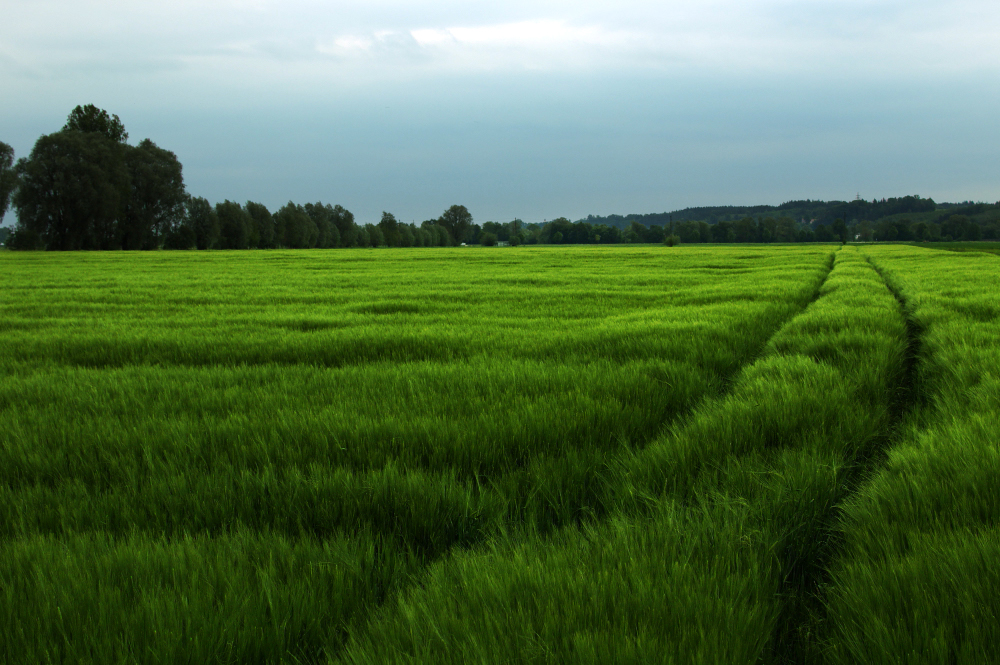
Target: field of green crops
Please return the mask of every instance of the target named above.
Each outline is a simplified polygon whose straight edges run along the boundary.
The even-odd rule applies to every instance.
[[[1000,623],[1000,256],[899,246],[743,247],[550,247],[228,252],[0,253],[0,663],[995,663]]]

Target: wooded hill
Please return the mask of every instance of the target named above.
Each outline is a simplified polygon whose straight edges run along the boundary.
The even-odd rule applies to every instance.
[[[787,217],[813,228],[821,224],[829,225],[839,218],[850,224],[866,221],[873,222],[889,217],[905,215],[916,221],[943,223],[950,215],[961,214],[971,217],[1000,210],[1000,202],[994,205],[968,202],[960,203],[937,203],[932,199],[913,195],[879,200],[829,201],[797,200],[787,202],[777,206],[767,205],[745,206],[711,206],[693,207],[661,213],[597,216],[591,215],[581,220],[595,225],[599,223],[625,230],[635,221],[646,226],[668,226],[672,222],[703,221],[710,224],[726,221],[736,221],[744,218]]]

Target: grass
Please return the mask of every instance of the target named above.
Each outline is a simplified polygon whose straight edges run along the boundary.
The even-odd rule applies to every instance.
[[[914,663],[996,663],[994,644],[1000,636],[995,565],[1000,496],[995,480],[1000,474],[1000,427],[996,415],[1000,409],[1000,332],[995,315],[1000,309],[993,285],[1000,273],[993,257],[981,254],[929,253],[924,250],[887,247],[867,250],[909,302],[911,315],[924,331],[919,369],[923,400],[907,420],[884,465],[844,507],[844,548],[834,565],[829,593],[828,660],[835,663],[899,662]]]
[[[984,286],[995,257],[906,247],[567,247],[177,253],[1,254],[7,281],[0,307],[0,661],[16,663],[739,662],[913,662],[918,652],[974,663],[993,636],[995,502],[997,303]]]
[[[510,548],[459,553],[433,565],[427,581],[401,597],[347,647],[342,662],[703,662],[718,663],[782,661],[806,649],[798,632],[831,542],[837,503],[852,489],[852,471],[888,433],[893,392],[902,371],[907,342],[903,312],[880,277],[854,248],[842,250],[816,301],[776,332],[763,357],[743,370],[727,394],[703,401],[689,417],[613,470],[607,490],[616,506],[604,524],[565,527],[554,539],[529,533]]]
[[[1000,242],[978,241],[974,242],[954,242],[936,243],[929,245],[918,245],[932,248],[958,252],[975,252],[1000,253]]]
[[[0,367],[0,494],[0,529],[6,549],[0,567],[22,594],[44,605],[50,589],[73,577],[75,591],[52,611],[9,603],[5,643],[21,662],[106,661],[185,656],[199,662],[274,662],[292,657],[314,662],[336,654],[347,634],[363,625],[385,598],[415,583],[424,568],[455,550],[500,541],[513,529],[544,533],[602,515],[606,470],[624,451],[641,450],[669,424],[727,386],[741,366],[761,352],[772,332],[809,302],[829,269],[829,250],[674,252],[658,248],[609,252],[580,247],[568,253],[550,250],[385,252],[368,256],[337,252],[273,252],[196,254],[5,254],[10,278],[3,303],[6,344]],[[268,557],[321,562],[320,549],[333,541],[356,553],[378,552],[378,566],[351,564],[361,599],[347,604],[322,565],[297,567],[281,585],[288,603],[260,610],[259,566],[227,553],[245,547]],[[144,608],[185,602],[193,603],[184,623],[136,623]],[[190,551],[183,583],[168,584],[147,568],[151,559],[166,561]],[[23,577],[23,566],[41,548],[61,561]],[[214,595],[199,584],[217,588],[229,564],[233,594]],[[96,603],[104,609],[108,630],[94,630],[91,612]],[[69,651],[46,651],[67,630]],[[135,594],[117,594],[122,577],[134,580]],[[179,640],[193,634],[199,646],[177,652]]]

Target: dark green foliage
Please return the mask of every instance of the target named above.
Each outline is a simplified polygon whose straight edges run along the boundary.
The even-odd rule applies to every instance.
[[[750,217],[745,217],[732,223],[735,236],[735,242],[742,243],[754,242],[757,238],[757,229],[756,220]]]
[[[63,129],[65,131],[75,131],[89,133],[97,133],[116,143],[126,143],[129,135],[125,130],[124,126],[117,115],[109,115],[107,111],[98,108],[91,104],[75,107],[68,117],[67,122]]]
[[[378,247],[386,245],[386,239],[380,226],[370,224],[366,224],[365,228],[369,242],[370,247]]]
[[[127,134],[118,117],[90,105],[74,109],[63,131],[40,137],[28,158],[20,159],[17,167],[18,193],[15,201],[23,238],[36,238],[45,248],[63,250],[90,249],[155,249],[160,247],[171,230],[180,223],[186,198],[181,165],[174,154],[158,147],[147,138],[134,148],[126,144]],[[0,181],[7,177],[0,168]]]
[[[439,224],[434,220],[428,220],[421,223],[421,229],[427,232],[426,238],[427,242],[426,246],[436,246],[441,247],[453,244],[452,238],[447,229]]]
[[[164,241],[164,249],[173,250],[185,250],[197,248],[197,236],[193,227],[188,223],[182,223],[173,228],[167,235]]]
[[[682,242],[688,244],[701,242],[701,231],[697,222],[686,222],[679,224],[675,227],[676,233],[665,236],[662,231],[662,227],[654,227],[660,230],[661,242],[665,241],[670,235],[677,237]]]
[[[443,225],[437,224],[432,228],[436,235],[436,240],[433,245],[443,247],[453,245],[454,242],[447,229]]]
[[[509,224],[504,224],[497,222],[488,221],[483,224],[481,228],[481,233],[491,233],[497,237],[498,241],[505,241],[509,240],[511,233],[511,229]]]
[[[498,242],[496,235],[492,233],[487,232],[480,235],[480,244],[485,247],[489,247],[496,246]]]
[[[572,228],[571,222],[567,219],[563,217],[551,221],[546,224],[540,238],[541,242],[556,244],[561,244],[569,241]]]
[[[889,242],[896,240],[899,234],[899,230],[896,224],[889,220],[882,220],[876,227],[874,231],[873,238],[878,241]],[[817,237],[819,240],[819,232],[817,229]]]
[[[711,227],[711,232],[712,242],[719,243],[731,243],[736,241],[735,229],[732,223],[728,222],[719,222]]]
[[[832,230],[824,224],[821,224],[816,227],[815,234],[815,240],[818,242],[831,242],[836,239],[833,230]]]
[[[215,210],[219,223],[220,232],[218,244],[219,249],[246,249],[249,245],[251,228],[254,224],[254,220],[239,203],[227,201],[216,204]]]
[[[461,205],[453,205],[442,214],[437,223],[446,230],[450,238],[449,244],[458,244],[465,241],[466,232],[471,228],[473,221],[473,217],[466,207]]]
[[[256,202],[249,201],[245,204],[244,208],[250,216],[252,222],[249,234],[251,241],[251,246],[266,249],[275,247],[275,227],[272,215],[264,205]]]
[[[794,201],[778,206],[711,208],[693,208],[671,213],[600,217],[590,216],[573,224],[574,234],[570,243],[598,242],[594,236],[610,237],[604,229],[622,230],[624,242],[659,242],[659,233],[676,233],[685,243],[704,242],[729,243],[852,242],[962,241],[989,240],[1000,238],[1000,204],[935,204],[931,199],[910,196],[896,199],[842,202]],[[568,236],[565,229],[559,229],[565,243]]]
[[[841,242],[842,244],[847,242],[847,238],[848,234],[847,227],[843,219],[838,218],[833,223],[831,229],[834,239]]]
[[[220,221],[215,210],[205,198],[195,197],[188,200],[186,207],[186,219],[184,224],[193,230],[196,240],[197,249],[213,249],[217,247],[220,239],[221,231]]]
[[[14,198],[19,228],[38,236],[47,248],[56,250],[111,249],[121,248],[122,230],[119,224],[131,195],[129,174],[126,161],[127,146],[112,141],[100,133],[67,130],[41,137],[36,143],[29,157],[20,159],[17,166],[19,184]]]
[[[419,247],[428,247],[432,246],[432,235],[430,231],[423,227],[418,228],[414,228],[413,232],[414,236],[414,246]]]
[[[31,251],[44,250],[46,246],[41,236],[33,230],[24,226],[20,225],[8,234],[6,245],[7,249],[22,251]]]
[[[150,139],[144,139],[136,148],[126,148],[126,165],[130,176],[131,194],[126,202],[121,228],[121,249],[157,249],[170,230],[182,221],[184,214],[184,204],[187,198],[182,175],[182,167],[174,153],[157,147]]]
[[[971,222],[967,216],[959,214],[950,216],[940,225],[940,233],[943,240],[964,241],[974,241],[981,239],[981,230],[977,224]]]
[[[783,243],[797,242],[798,238],[797,234],[798,230],[798,225],[795,220],[789,217],[779,217],[775,222],[774,234],[773,241]],[[703,238],[707,235],[703,232]],[[702,241],[708,242],[707,239]]]
[[[363,246],[422,247],[480,243],[483,232],[511,244],[573,244],[660,243],[674,235],[684,243],[779,243],[823,241],[975,241],[1000,237],[1000,204],[938,204],[918,196],[877,200],[841,202],[793,201],[777,206],[693,208],[671,213],[586,218],[574,223],[563,217],[541,224],[487,222],[479,228],[466,206],[452,205],[438,219],[425,222],[419,228],[401,225],[387,212],[377,226],[368,225],[363,234],[348,210],[320,202],[299,206],[290,202],[272,217],[265,208],[247,207],[243,214],[223,215],[218,236],[187,221],[197,234],[199,247],[254,248],[318,248]],[[61,132],[88,136],[92,144],[100,139],[123,149],[127,178],[123,180],[113,151],[62,145],[63,161],[55,160],[51,150],[31,153],[45,164],[22,160],[13,172],[9,167],[14,154],[0,155],[0,204],[23,175],[25,179],[27,221],[13,246],[41,246],[50,249],[155,249],[170,241],[173,248],[187,241],[173,233],[180,225],[184,189],[180,164],[174,154],[159,148],[147,139],[134,148],[127,145],[128,134],[118,117],[91,105],[75,107]],[[921,216],[917,222],[898,217],[905,214]],[[0,208],[0,222],[6,208]]]
[[[281,246],[294,249],[314,247],[319,238],[319,229],[313,220],[302,206],[290,201],[274,214],[275,236]]]
[[[399,224],[394,216],[390,213],[383,211],[381,219],[378,226],[386,245],[390,247],[399,247],[401,242]]]
[[[411,225],[403,224],[399,226],[399,246],[404,247],[412,247],[415,243],[414,229]]]
[[[355,231],[355,246],[360,247],[371,247],[371,240],[368,231],[368,225],[360,227]]]
[[[902,214],[931,213],[937,209],[937,205],[933,200],[914,195],[870,201],[859,199],[851,201],[820,201],[804,200],[790,201],[780,205],[697,207],[670,212],[647,214],[611,215],[605,217],[589,215],[585,221],[595,224],[605,224],[625,230],[633,221],[647,226],[658,225],[662,226],[689,221],[706,221],[712,226],[722,222],[732,222],[745,217],[758,218],[768,217],[813,220],[830,226],[838,217],[845,220],[876,220],[889,216]]]
[[[321,201],[314,204],[306,204],[303,209],[316,226],[317,231],[315,247],[320,248],[340,247],[340,231],[336,223],[338,217],[343,209],[339,211],[329,204],[324,205]]]
[[[339,205],[334,205],[331,218],[338,231],[339,236],[340,246],[347,247],[355,246],[359,244],[357,240],[357,226],[355,223],[353,214]]]
[[[14,163],[14,149],[6,143],[0,142],[0,222],[1,224],[10,205],[12,195],[17,183],[17,176],[13,167]]]

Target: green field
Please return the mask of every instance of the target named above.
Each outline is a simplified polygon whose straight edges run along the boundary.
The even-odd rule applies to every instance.
[[[997,256],[902,246],[748,246],[710,247],[553,247],[142,253],[0,253],[5,280],[0,305],[0,663],[605,663],[977,663],[998,661],[990,645],[1000,639],[1000,444],[1000,334]]]
[[[1000,254],[1000,243],[996,242],[950,242],[948,243],[938,243],[933,247],[936,249],[943,249],[958,252],[983,252],[995,254]]]

